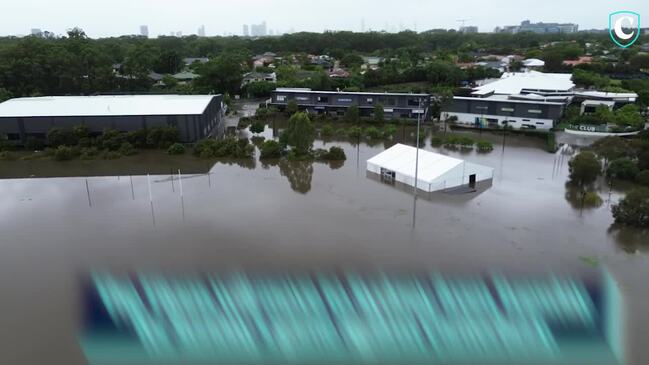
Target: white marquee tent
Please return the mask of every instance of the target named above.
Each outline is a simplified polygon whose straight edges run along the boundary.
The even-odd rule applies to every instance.
[[[462,160],[420,149],[419,153],[418,176],[417,188],[426,192],[431,192],[449,189],[473,183],[492,179],[494,169]],[[411,186],[415,186],[416,148],[401,144],[397,144],[373,157],[367,161],[367,171],[378,174],[384,179],[397,181]]]

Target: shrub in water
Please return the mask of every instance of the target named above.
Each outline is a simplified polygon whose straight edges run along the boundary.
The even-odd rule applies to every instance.
[[[280,143],[276,141],[272,140],[267,140],[262,143],[260,149],[260,159],[274,158],[278,158],[282,156],[283,149]]]
[[[359,127],[356,126],[349,128],[346,133],[349,138],[360,138],[362,134],[362,129]]]
[[[333,127],[331,124],[327,124],[325,125],[324,125],[321,131],[321,134],[324,136],[332,136],[335,132]]]
[[[185,153],[186,149],[184,145],[180,143],[174,143],[168,148],[167,152],[171,155],[181,155]]]
[[[118,150],[119,153],[124,156],[128,156],[133,155],[137,153],[136,149],[128,142],[123,142]]]
[[[493,150],[494,148],[491,142],[482,140],[477,142],[477,147],[478,151],[483,152],[489,152]]]
[[[256,134],[261,133],[265,130],[265,126],[263,122],[259,121],[254,121],[251,125],[249,130],[251,131],[249,132]]]
[[[383,129],[383,135],[385,138],[389,138],[393,137],[396,133],[397,131],[397,127],[393,125],[389,124],[390,125],[385,125]]]
[[[373,139],[379,139],[383,138],[383,134],[382,131],[375,127],[370,127],[365,129],[365,134],[368,138]]]
[[[327,160],[338,161],[346,160],[346,156],[344,151],[341,147],[332,146],[329,150],[325,157]]]
[[[55,149],[54,154],[54,159],[58,161],[60,161],[69,160],[73,158],[74,154],[72,148],[67,146],[61,145]]]

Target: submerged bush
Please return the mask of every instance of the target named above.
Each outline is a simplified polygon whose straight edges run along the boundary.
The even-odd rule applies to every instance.
[[[8,161],[15,160],[16,158],[16,157],[12,152],[8,151],[0,151],[0,160],[4,161]]]
[[[202,158],[223,158],[227,157],[232,158],[251,158],[254,151],[254,146],[249,143],[248,139],[237,139],[233,137],[221,139],[220,140],[212,139],[205,139],[198,142],[194,149],[194,155],[199,156]]]
[[[333,126],[330,124],[325,124],[321,130],[322,137],[323,136],[330,136],[334,135],[335,132]]]
[[[128,156],[133,155],[137,153],[137,151],[133,146],[133,145],[128,142],[123,142],[118,150],[119,153],[124,156]]]
[[[265,128],[265,124],[263,122],[259,121],[254,121],[249,128],[250,132],[256,134],[264,132]]]
[[[167,149],[167,153],[171,155],[181,155],[185,153],[186,149],[184,145],[180,143],[174,143]]]
[[[283,149],[280,143],[274,140],[267,140],[262,143],[260,147],[260,159],[274,158],[278,158],[282,156]]]
[[[383,129],[383,134],[384,138],[389,138],[393,137],[396,133],[397,131],[397,127],[393,125],[389,124],[387,125],[385,125]]]
[[[382,139],[384,135],[382,131],[375,127],[369,127],[365,129],[365,134],[368,138],[373,139]]]
[[[90,147],[86,148],[81,148],[80,153],[80,159],[85,160],[91,160],[96,158],[99,154],[99,150],[95,147]]]
[[[326,160],[339,161],[346,160],[346,156],[344,151],[341,147],[332,146],[329,150],[325,157]]]
[[[54,159],[58,161],[71,160],[74,156],[74,154],[72,148],[68,146],[62,145],[60,145],[55,149],[54,154]]]
[[[482,140],[477,142],[477,147],[478,151],[483,152],[489,152],[493,150],[494,148],[491,142]]]

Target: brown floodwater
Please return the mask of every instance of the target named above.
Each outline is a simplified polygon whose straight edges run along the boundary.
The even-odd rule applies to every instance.
[[[255,269],[328,269],[347,268],[473,271],[500,268],[507,271],[580,273],[594,270],[593,265],[606,265],[617,278],[626,301],[627,349],[630,364],[649,363],[649,349],[644,345],[649,335],[649,291],[647,287],[649,234],[642,231],[612,228],[611,205],[621,198],[624,189],[600,184],[601,207],[584,206],[566,186],[568,170],[567,163],[575,148],[565,147],[555,154],[545,152],[545,139],[484,133],[481,138],[493,141],[495,149],[491,153],[463,152],[431,147],[429,137],[425,148],[495,168],[492,186],[475,194],[440,194],[431,200],[417,199],[416,204],[411,193],[366,177],[365,161],[397,141],[414,142],[412,127],[400,127],[393,142],[351,143],[345,140],[316,141],[315,147],[343,146],[348,159],[343,163],[268,161],[263,163],[257,160],[217,162],[208,170],[182,174],[182,184],[168,174],[151,175],[151,206],[146,175],[84,177],[38,178],[0,180],[0,364],[86,363],[76,341],[81,329],[81,279],[91,270],[189,272],[203,271],[214,272],[234,268]],[[270,139],[277,130],[267,129],[263,135]],[[247,130],[233,132],[248,137]]]

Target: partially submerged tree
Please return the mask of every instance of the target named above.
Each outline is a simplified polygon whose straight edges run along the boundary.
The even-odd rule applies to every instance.
[[[307,156],[311,151],[315,137],[316,132],[314,127],[309,118],[308,114],[303,112],[298,112],[289,119],[288,127],[282,134],[279,141],[283,144],[291,147],[293,153],[297,156]]]
[[[616,223],[626,225],[645,228],[649,228],[649,188],[643,188],[636,188],[626,195],[627,196],[617,204],[612,206],[612,212]]]
[[[593,183],[601,173],[601,165],[594,153],[588,151],[580,153],[572,159],[569,163],[570,178],[573,182],[582,187]]]

